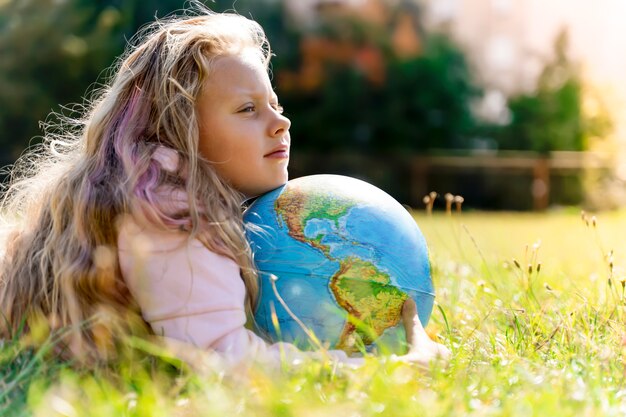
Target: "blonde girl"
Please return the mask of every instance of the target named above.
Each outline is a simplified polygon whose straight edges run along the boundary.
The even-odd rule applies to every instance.
[[[235,14],[217,14],[204,10],[197,14],[158,21],[144,31],[118,62],[108,86],[100,90],[81,120],[66,121],[55,130],[48,129],[44,147],[24,158],[3,201],[5,240],[0,275],[0,335],[7,338],[17,333],[27,317],[46,318],[53,326],[72,329],[65,343],[73,356],[98,358],[119,332],[134,331],[128,323],[146,322],[155,334],[220,352],[236,363],[251,359],[276,363],[280,358],[306,355],[289,344],[268,345],[246,326],[256,303],[257,277],[242,223],[241,202],[286,183],[290,141],[290,121],[284,116],[268,77],[270,46],[259,24]],[[437,355],[447,355],[446,348],[427,339],[412,305],[405,305],[405,324],[414,347],[405,359],[425,362]],[[359,361],[337,351],[329,354],[341,361]]]

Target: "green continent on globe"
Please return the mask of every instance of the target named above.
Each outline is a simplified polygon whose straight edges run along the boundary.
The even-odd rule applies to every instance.
[[[395,326],[400,322],[403,303],[409,297],[406,293],[391,285],[391,278],[373,263],[354,256],[336,260],[331,254],[331,246],[321,243],[326,233],[321,233],[313,237],[306,237],[305,232],[306,223],[314,219],[329,220],[333,222],[339,231],[339,220],[349,212],[358,203],[348,198],[338,199],[332,196],[332,184],[319,184],[322,192],[316,193],[305,192],[294,186],[287,187],[276,200],[274,207],[277,214],[287,226],[288,234],[296,240],[320,250],[326,258],[340,262],[339,270],[329,279],[329,286],[337,302],[349,315],[335,347],[349,352],[356,351],[355,341],[359,339],[368,346],[388,328]],[[349,243],[349,236],[344,236]]]
[[[326,257],[330,257],[330,247],[321,243],[323,233],[313,238],[306,237],[304,230],[307,222],[312,219],[325,219],[333,221],[337,227],[339,219],[345,215],[356,203],[346,199],[338,202],[336,198],[332,198],[320,193],[319,195],[312,196],[303,192],[296,187],[287,187],[283,193],[275,200],[275,210],[280,215],[287,226],[288,234],[295,239],[303,243],[308,244],[322,251]]]
[[[336,347],[347,351],[355,350],[355,340],[358,335],[366,346],[371,343],[382,334],[385,329],[397,325],[401,318],[401,309],[408,295],[394,286],[389,286],[390,280],[389,275],[381,271],[373,263],[354,257],[349,257],[341,260],[339,271],[331,278],[330,287],[339,305],[355,319],[347,321],[342,331]]]

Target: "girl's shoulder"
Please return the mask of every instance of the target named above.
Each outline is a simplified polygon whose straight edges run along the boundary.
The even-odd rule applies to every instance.
[[[189,243],[190,238],[189,233],[171,229],[167,230],[152,223],[145,219],[141,219],[130,214],[126,214],[119,219],[117,227],[118,237],[117,241],[118,245],[118,250],[122,252],[142,253],[168,251],[179,249]]]
[[[157,263],[173,259],[180,255],[187,258],[192,254],[193,263],[202,263],[208,261],[212,264],[217,265],[222,269],[240,270],[234,260],[218,251],[214,251],[208,248],[200,239],[193,237],[189,231],[181,229],[164,228],[151,223],[142,218],[124,214],[118,223],[118,231],[117,242],[120,261],[131,259],[137,259],[150,260]]]

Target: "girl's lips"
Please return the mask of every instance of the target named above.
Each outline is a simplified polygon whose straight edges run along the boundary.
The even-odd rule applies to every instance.
[[[264,156],[267,158],[285,159],[289,157],[289,153],[287,149],[281,149],[272,152]]]

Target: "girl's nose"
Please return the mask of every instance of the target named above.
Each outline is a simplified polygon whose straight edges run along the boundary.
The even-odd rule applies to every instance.
[[[280,136],[284,135],[289,129],[291,125],[291,121],[287,117],[282,114],[275,112],[276,117],[275,118],[270,125],[270,133],[272,137]]]

